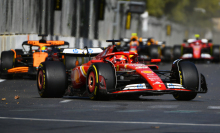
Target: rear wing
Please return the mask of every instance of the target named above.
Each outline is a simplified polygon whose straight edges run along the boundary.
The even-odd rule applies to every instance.
[[[61,49],[61,53],[59,54],[66,55],[70,55],[78,57],[90,57],[95,56],[102,52],[103,52],[103,48],[86,48],[82,49],[74,48],[64,48],[66,49]]]
[[[45,46],[55,46],[68,45],[69,48],[69,43],[65,41],[55,41],[51,40],[53,41],[45,41],[44,43],[46,44],[43,44]],[[42,44],[39,43],[43,43],[42,42],[38,41],[25,41],[21,44],[23,45],[21,46],[26,45],[38,46],[42,45]]]

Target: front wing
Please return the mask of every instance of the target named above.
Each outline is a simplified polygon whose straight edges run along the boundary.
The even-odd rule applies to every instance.
[[[167,94],[171,94],[179,92],[190,93],[207,93],[208,90],[205,78],[203,74],[201,74],[200,77],[199,87],[198,90],[196,90],[192,88],[186,88],[180,84],[174,83],[165,83],[165,84],[167,88],[166,90],[156,90],[149,88],[145,86],[145,83],[137,84],[126,85],[124,89],[110,92],[107,93],[110,94],[131,94],[133,93],[141,95],[156,95]]]

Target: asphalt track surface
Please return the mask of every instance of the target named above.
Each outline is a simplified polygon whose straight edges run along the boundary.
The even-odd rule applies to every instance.
[[[122,132],[130,133],[139,132],[148,133],[152,132],[173,133],[183,133],[187,132],[194,133],[220,132],[220,82],[219,78],[220,72],[220,64],[196,64],[199,71],[205,75],[209,89],[207,94],[198,94],[194,100],[190,101],[176,101],[172,95],[152,96],[148,96],[142,97],[138,100],[119,100],[115,99],[107,101],[97,101],[91,100],[85,97],[81,98],[77,97],[49,98],[40,98],[37,91],[36,81],[25,78],[21,79],[17,78],[10,80],[6,80],[0,79],[0,133],[22,132],[41,133],[47,132],[58,133],[72,132],[101,133],[105,132],[110,133],[117,132],[124,133]],[[171,67],[171,63],[167,64],[160,64],[159,66],[161,70],[169,70]],[[21,97],[18,99],[14,99],[17,95]],[[5,97],[5,101],[1,99]]]

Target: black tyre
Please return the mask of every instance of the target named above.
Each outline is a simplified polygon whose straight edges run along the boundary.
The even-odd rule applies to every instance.
[[[181,46],[175,45],[174,45],[173,50],[173,60],[180,59],[181,55],[182,57]]]
[[[20,55],[24,54],[23,50],[21,49],[15,49],[16,53],[16,55]]]
[[[78,59],[79,65],[78,63],[79,66],[83,64],[84,62],[83,57],[77,57],[65,55],[64,59],[63,63],[64,61],[64,65],[65,65],[67,70],[71,70],[76,67],[76,64],[75,64]]]
[[[65,55],[63,62],[66,67],[67,70],[73,70],[71,69],[75,68],[75,64],[77,59],[77,57],[76,57]]]
[[[212,49],[212,56],[214,57],[213,61],[215,62],[219,62],[220,60],[220,47],[216,45],[214,45]]]
[[[62,62],[50,61],[46,62],[42,62],[39,67],[37,75],[37,84],[39,95],[42,97],[46,97],[44,98],[51,97],[62,97],[64,94],[67,87],[67,80],[66,71],[65,67]]]
[[[194,63],[188,61],[180,60],[179,60],[175,62],[175,63],[172,67],[172,71],[174,71],[174,72],[171,76],[172,78],[177,79],[177,83],[179,83],[183,85],[186,89],[189,89],[197,91],[199,87],[199,77],[197,69]],[[196,97],[197,93],[193,92],[180,92],[173,94],[173,95],[176,100],[185,100],[185,101],[194,99]]]
[[[151,45],[153,46],[150,46],[150,58],[153,59],[158,59],[159,57],[159,47],[155,45]]]
[[[115,89],[116,81],[115,75],[115,71],[111,64],[109,63],[95,63],[90,66],[90,67],[87,74],[86,84],[86,88],[88,93],[88,95],[90,99],[101,100],[105,100],[109,99],[109,96],[107,94],[107,92],[116,90]]]
[[[12,51],[3,51],[1,54],[1,73],[6,73],[7,75],[7,70],[13,68],[14,66],[14,52]]]
[[[164,47],[162,53],[164,62],[165,61],[166,62],[170,62],[172,59],[171,60],[172,56],[171,51],[171,47]]]

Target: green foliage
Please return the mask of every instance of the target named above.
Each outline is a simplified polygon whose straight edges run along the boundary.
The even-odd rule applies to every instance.
[[[146,0],[146,4],[147,10],[149,13],[149,15],[159,17],[165,16],[170,20],[191,27],[211,27],[212,23],[211,19],[214,17],[220,17],[220,6],[219,4],[220,0]]]

